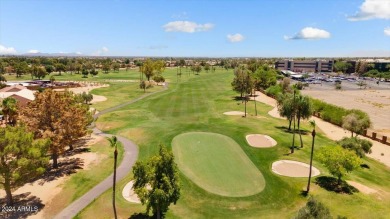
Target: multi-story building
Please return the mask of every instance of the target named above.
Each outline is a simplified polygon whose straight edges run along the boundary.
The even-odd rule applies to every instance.
[[[288,70],[296,72],[331,72],[333,68],[333,60],[326,61],[320,60],[322,61],[310,60],[296,60],[298,61],[290,60],[280,60],[275,63],[275,68],[279,70]]]

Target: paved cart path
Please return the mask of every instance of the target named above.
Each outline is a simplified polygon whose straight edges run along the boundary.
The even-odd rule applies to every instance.
[[[78,213],[104,192],[108,189],[112,187],[113,177],[113,173],[102,182],[101,182],[78,199],[72,203],[55,216],[55,219],[66,219],[75,217]],[[117,139],[122,143],[124,150],[124,154],[123,159],[121,163],[117,168],[117,183],[130,172],[132,168],[138,157],[138,146],[130,140],[120,136],[117,136]],[[113,107],[109,108],[98,113],[94,115],[94,119],[96,119],[101,115],[114,111],[118,109],[136,102],[149,96],[166,90],[169,83],[166,83],[163,90],[152,93],[145,94],[140,97],[135,99]],[[111,137],[112,135],[104,133],[96,127],[94,127],[94,122],[92,125],[94,134],[106,137]]]

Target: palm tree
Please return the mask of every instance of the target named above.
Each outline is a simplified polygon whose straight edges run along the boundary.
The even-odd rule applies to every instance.
[[[291,94],[287,93],[283,95],[281,93],[277,98],[277,106],[279,113],[280,116],[285,117],[288,119],[289,123],[288,130],[291,130],[291,126],[294,113],[293,104],[293,97]]]
[[[296,113],[298,125],[298,130],[300,138],[301,148],[303,147],[303,143],[302,138],[300,127],[300,120],[303,119],[308,119],[312,114],[312,109],[309,97],[305,96],[299,95],[296,101],[296,108],[297,115]]]
[[[113,198],[112,202],[113,206],[115,219],[117,218],[116,208],[115,203],[115,192],[116,186],[115,188],[116,182],[116,175],[117,157],[118,153],[117,148],[118,143],[117,141],[117,137],[115,136],[110,137],[112,138],[107,138],[107,139],[110,143],[111,147],[113,147],[115,148],[114,153],[114,168],[113,185]]]
[[[313,128],[312,135],[312,147],[311,152],[310,163],[309,176],[307,188],[306,193],[308,194],[310,190],[310,185],[312,170],[312,164],[314,148],[315,136],[316,135],[315,126],[316,125],[314,120],[310,121],[310,123]]]
[[[3,99],[2,104],[2,111],[4,115],[5,121],[10,124],[14,124],[16,119],[17,113],[17,100],[11,97],[6,97],[8,98]]]

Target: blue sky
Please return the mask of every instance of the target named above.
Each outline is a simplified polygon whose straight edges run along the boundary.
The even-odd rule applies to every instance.
[[[207,1],[203,0],[137,0],[133,1],[117,0],[110,1],[86,0],[32,0],[28,1],[10,0],[0,0],[0,54],[22,54],[30,52],[55,53],[79,53],[85,55],[116,56],[197,56],[220,57],[263,57],[370,56],[390,56],[390,0],[277,0],[211,0]]]

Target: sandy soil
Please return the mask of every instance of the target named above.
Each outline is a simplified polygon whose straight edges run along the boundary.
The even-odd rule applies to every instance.
[[[227,115],[238,115],[242,116],[246,114],[245,113],[240,111],[228,111],[230,112],[225,112],[222,114]]]
[[[29,192],[31,196],[35,196],[41,199],[42,203],[46,206],[50,205],[53,200],[51,199],[61,192],[63,186],[70,176],[66,176],[47,182],[43,182],[42,180],[38,180],[32,183],[27,184],[19,188],[13,192],[13,195],[21,194],[24,193]],[[82,169],[89,169],[91,165],[99,161],[99,156],[95,153],[88,152],[90,153],[83,153],[74,155],[66,158],[79,158],[83,160],[83,164]],[[103,137],[92,134],[88,141],[85,145],[90,145],[94,144],[102,139]],[[28,217],[32,219],[36,218],[37,219],[41,218],[44,214],[45,208],[44,208],[36,214]],[[5,191],[0,189],[0,197],[5,197]],[[60,157],[60,162],[62,159]]]
[[[365,194],[371,194],[379,192],[376,190],[359,183],[352,181],[347,181],[347,183],[359,190],[361,192]]]
[[[319,118],[315,117],[311,117],[310,120],[315,120],[317,127],[322,130],[323,133],[329,138],[333,140],[339,140],[345,137],[350,137],[350,133],[341,128],[330,123],[324,121]],[[372,153],[366,155],[369,157],[381,162],[389,167],[390,167],[390,146],[381,143],[365,137],[361,136],[359,137],[371,141],[373,144],[372,149]],[[265,103],[274,107],[274,109],[267,113],[274,117],[280,118],[276,106],[276,100],[260,92],[256,92],[257,95],[256,100]]]
[[[281,160],[274,162],[272,165],[272,171],[277,174],[285,176],[294,177],[308,177],[309,173],[309,168],[311,167],[307,164],[300,162],[288,160]],[[312,176],[316,176],[320,174],[319,170],[313,166],[312,167]]]
[[[82,93],[83,92],[87,92],[87,93],[94,89],[105,87],[109,86],[107,85],[92,86],[87,85],[87,86],[78,87],[74,88],[70,88],[67,90],[74,92],[76,94]],[[93,103],[105,101],[108,99],[104,96],[98,95],[93,95],[93,100],[90,102]],[[59,91],[63,91],[66,89],[55,89],[55,90]]]
[[[135,203],[141,203],[138,197],[135,193],[132,187],[134,183],[134,181],[130,181],[130,182],[126,184],[122,191],[122,195],[127,201]]]
[[[277,143],[274,139],[269,136],[265,135],[257,134],[251,134],[246,136],[246,139],[249,145],[253,147],[262,148],[266,148],[275,146]]]
[[[383,113],[386,112],[390,112],[390,89],[375,90],[371,89],[347,90],[338,91],[334,89],[328,89],[324,90],[315,88],[311,88],[303,90],[302,93],[335,105],[341,106],[348,109],[359,109],[368,113],[372,121],[373,125],[372,129],[382,134],[390,134],[390,113]]]

